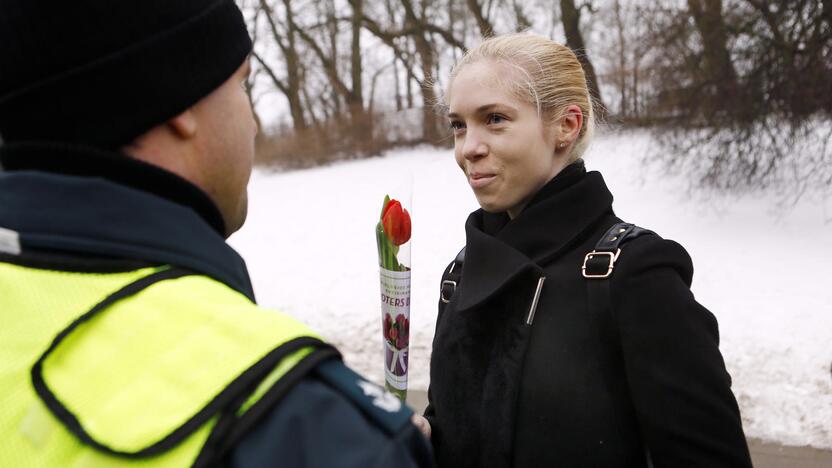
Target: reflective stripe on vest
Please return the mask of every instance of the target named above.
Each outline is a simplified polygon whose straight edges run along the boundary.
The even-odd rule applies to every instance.
[[[46,406],[33,387],[29,372],[57,335],[115,291],[164,270],[148,268],[124,273],[97,274],[51,271],[0,263],[0,435],[3,439],[0,466],[56,466],[77,468],[129,466],[178,467],[191,465],[202,448],[217,417],[204,411],[233,381],[282,344],[314,335],[306,326],[283,314],[260,309],[243,295],[208,277],[193,275],[173,277],[152,284],[113,303],[70,330],[42,360],[41,373],[44,386],[93,441],[116,452],[135,453],[166,439],[200,413],[207,417],[178,443],[151,457],[129,458],[107,454],[78,439]],[[275,382],[312,350],[304,347],[266,369],[259,387],[243,405],[241,411],[249,407]]]

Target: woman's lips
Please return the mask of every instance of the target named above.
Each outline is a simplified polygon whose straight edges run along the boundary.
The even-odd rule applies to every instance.
[[[469,173],[469,184],[473,189],[477,189],[482,188],[494,181],[497,175],[489,173]]]

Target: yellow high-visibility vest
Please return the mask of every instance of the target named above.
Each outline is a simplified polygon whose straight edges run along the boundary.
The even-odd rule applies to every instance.
[[[319,341],[307,327],[283,314],[259,308],[240,293],[209,277],[182,273],[168,267],[149,268],[117,273],[86,273],[46,270],[0,262],[0,467],[58,467],[77,468],[137,466],[180,467],[194,464],[224,408],[227,412],[231,401],[234,415],[242,414],[288,371],[312,354]]]

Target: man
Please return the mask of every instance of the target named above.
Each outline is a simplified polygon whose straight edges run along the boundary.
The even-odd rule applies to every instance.
[[[232,0],[104,0],[62,1],[0,0],[0,311],[0,466],[94,467],[145,464],[151,466],[412,467],[433,465],[429,445],[411,422],[412,413],[390,395],[346,369],[336,351],[291,317],[257,308],[244,262],[223,240],[242,226],[246,216],[246,189],[253,162],[256,127],[244,83],[249,73],[248,56],[252,47],[241,13]]]

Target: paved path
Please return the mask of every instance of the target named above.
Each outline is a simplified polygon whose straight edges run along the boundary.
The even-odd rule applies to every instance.
[[[749,447],[755,468],[832,468],[832,450],[821,450],[809,447],[793,447],[764,442],[756,439],[748,439]],[[419,413],[423,410],[427,403],[427,396],[425,391],[409,390],[407,403]]]
[[[828,468],[832,467],[832,451],[828,450],[821,450],[810,447],[796,447],[784,446],[772,443],[767,443],[754,439],[749,439],[749,447],[754,465],[757,468]]]

